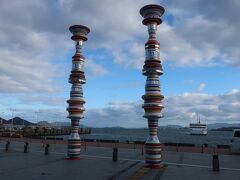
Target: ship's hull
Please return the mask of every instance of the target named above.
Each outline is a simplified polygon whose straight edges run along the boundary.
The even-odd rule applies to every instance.
[[[207,135],[207,128],[190,128],[190,135]]]

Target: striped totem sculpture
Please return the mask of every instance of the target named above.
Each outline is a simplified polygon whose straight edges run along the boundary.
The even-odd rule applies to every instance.
[[[81,51],[82,47],[83,41],[87,41],[87,35],[90,31],[91,30],[87,27],[80,25],[74,25],[69,28],[70,32],[74,35],[70,38],[75,42],[76,51],[73,57],[72,58],[72,70],[69,79],[69,83],[73,84],[72,85],[72,86],[70,94],[70,98],[67,102],[69,105],[67,109],[68,113],[69,113],[68,118],[72,119],[71,120],[71,133],[68,140],[68,155],[67,159],[71,160],[75,160],[80,159],[80,152],[81,148],[80,137],[78,132],[79,128],[79,122],[83,117],[84,108],[83,105],[85,102],[83,98],[83,94],[82,85],[85,84],[84,65],[84,58]]]
[[[158,120],[161,116],[161,112],[163,108],[162,101],[164,97],[160,92],[160,85],[159,76],[163,74],[163,71],[160,59],[160,43],[156,39],[157,25],[161,24],[162,20],[160,18],[164,12],[164,8],[159,5],[146,5],[140,9],[140,13],[144,19],[142,23],[148,27],[149,38],[145,45],[145,54],[146,52],[145,63],[142,72],[147,78],[145,88],[145,95],[142,96],[144,103],[142,106],[145,112],[144,117],[148,119],[149,136],[145,144],[145,156],[146,166],[151,168],[155,168],[160,167],[161,159],[161,145],[158,138],[157,134],[158,126]]]

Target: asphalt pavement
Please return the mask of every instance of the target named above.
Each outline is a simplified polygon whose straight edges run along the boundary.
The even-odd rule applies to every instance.
[[[141,149],[118,149],[118,162],[112,162],[113,147],[82,147],[81,154],[81,159],[72,161],[65,159],[67,150],[65,144],[50,144],[49,154],[45,156],[43,143],[30,143],[29,148],[27,153],[24,153],[24,142],[11,142],[7,153],[5,150],[6,141],[0,141],[0,180],[10,180],[17,179],[21,180],[50,179],[68,179],[72,180],[79,179],[89,180],[114,179],[140,179],[147,180],[151,179],[172,180],[210,180],[214,179],[223,180],[240,180],[240,155],[219,155],[219,171],[213,171],[212,166],[213,157],[212,154],[193,153],[185,152],[176,152],[164,151],[162,154],[163,160],[161,169],[149,169],[144,167],[144,158]]]

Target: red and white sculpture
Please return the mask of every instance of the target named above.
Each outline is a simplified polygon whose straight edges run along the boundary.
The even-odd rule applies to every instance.
[[[71,120],[71,133],[68,140],[68,150],[67,159],[73,160],[80,159],[80,152],[81,148],[80,137],[78,132],[80,119],[84,118],[83,117],[83,113],[85,110],[83,105],[85,102],[83,98],[83,94],[82,85],[85,84],[84,65],[84,58],[81,51],[82,49],[82,45],[84,41],[87,41],[87,34],[91,31],[88,27],[80,25],[74,25],[69,28],[69,29],[72,34],[73,34],[71,38],[75,43],[76,51],[73,57],[72,58],[72,70],[69,79],[69,83],[73,84],[72,85],[72,86],[70,94],[70,98],[67,102],[69,105],[67,109],[68,113],[69,113],[68,118],[72,119]]]
[[[156,38],[157,26],[162,23],[161,17],[164,12],[164,8],[159,5],[150,4],[145,6],[140,9],[140,13],[144,19],[142,23],[148,27],[149,36],[148,40],[145,44],[145,54],[146,52],[145,63],[142,72],[147,78],[145,88],[145,95],[142,96],[144,103],[142,106],[144,109],[145,113],[143,117],[147,118],[148,120],[149,136],[145,144],[145,158],[146,166],[152,168],[160,167],[161,163],[161,145],[158,138],[157,134],[158,126],[158,120],[162,117],[161,112],[163,108],[162,101],[164,97],[160,92],[160,85],[159,76],[163,74],[163,71],[160,59],[160,44]]]

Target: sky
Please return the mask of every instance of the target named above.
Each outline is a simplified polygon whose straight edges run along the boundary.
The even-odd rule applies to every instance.
[[[123,0],[119,1],[109,0],[24,0],[12,0],[10,4],[9,0],[0,0],[0,117],[7,119],[17,116],[35,122],[46,120],[51,122],[60,121],[68,121],[66,108],[71,86],[67,81],[71,70],[71,58],[75,51],[74,42],[70,39],[71,35],[68,29],[70,25],[77,24],[88,26],[91,30],[88,36],[88,41],[84,42],[83,51],[85,58],[85,73],[87,81],[83,87],[86,104],[85,118],[79,123],[94,127],[107,127],[118,126],[135,128],[142,127],[147,127],[147,121],[143,118],[142,99],[146,78],[141,72],[144,61],[144,44],[148,39],[147,27],[141,24],[142,18],[139,13],[141,7],[148,4],[161,4],[166,10],[162,17],[163,23],[158,26],[157,38],[161,45],[160,52],[164,73],[160,78],[161,92],[165,97],[163,102],[164,108],[163,112],[164,118],[159,119],[159,126],[173,124],[185,126],[195,121],[199,115],[204,123],[240,123],[240,38],[239,34],[240,26],[240,0],[210,0],[206,1],[198,0],[137,0]]]

